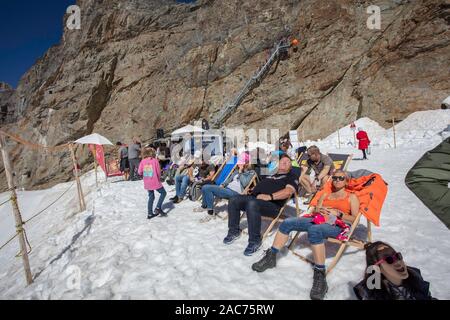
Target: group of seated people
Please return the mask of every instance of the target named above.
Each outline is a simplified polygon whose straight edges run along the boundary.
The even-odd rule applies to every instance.
[[[183,164],[181,173],[176,178],[176,195],[172,200],[177,203],[183,200],[189,182],[201,183],[202,205],[193,211],[207,211],[209,215],[214,215],[214,203],[216,199],[228,199],[228,232],[223,240],[224,244],[230,245],[241,236],[242,232],[240,228],[241,212],[245,212],[248,226],[248,242],[243,255],[250,256],[259,250],[262,244],[261,231],[262,216],[274,218],[278,216],[280,210],[298,191],[301,186],[306,190],[306,196],[309,200],[330,180],[332,185],[331,192],[322,194],[316,205],[309,208],[310,214],[286,219],[280,224],[273,243],[260,260],[252,265],[253,271],[262,272],[276,266],[277,254],[288,242],[290,233],[294,231],[306,232],[313,252],[314,271],[313,282],[310,294],[311,299],[323,300],[328,290],[325,263],[325,242],[327,238],[346,240],[351,225],[359,213],[360,202],[357,196],[346,190],[350,177],[348,173],[340,169],[335,169],[330,157],[321,153],[318,147],[312,146],[306,150],[308,156],[306,162],[300,165],[288,155],[284,145],[278,155],[276,170],[263,178],[251,189],[248,185],[257,174],[251,164],[249,152],[244,152],[238,157],[237,168],[221,185],[215,184],[213,180],[217,170],[216,166],[203,163],[199,165]],[[400,278],[405,279],[405,273],[412,274],[422,286],[422,291],[416,293],[414,287],[398,289],[397,295],[404,298],[411,298],[415,295],[432,298],[426,291],[426,283],[414,267],[407,269],[400,257],[394,253],[384,260],[379,258],[380,264],[385,269],[393,268],[401,275],[394,275],[394,279]],[[362,299],[378,298],[361,282],[355,289],[356,295]],[[393,290],[392,275],[387,271],[383,288]],[[393,251],[387,244],[381,243],[380,250]],[[316,174],[313,180],[309,177],[312,171]],[[200,171],[201,179],[194,179]],[[375,252],[379,257],[383,254]]]

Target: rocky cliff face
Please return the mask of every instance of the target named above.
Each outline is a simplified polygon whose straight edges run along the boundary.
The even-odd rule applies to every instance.
[[[2,82],[0,82],[0,124],[3,124],[12,122],[15,120],[13,116],[14,116],[14,90],[11,86],[6,83]]]
[[[376,1],[381,9],[381,31],[366,28],[367,8],[373,2],[360,0],[260,0],[199,0],[193,4],[181,4],[174,1],[152,0],[78,0],[82,17],[81,30],[65,30],[60,45],[51,48],[23,77],[13,97],[19,121],[3,128],[29,140],[50,145],[64,143],[95,131],[113,140],[129,140],[132,135],[140,135],[144,141],[155,137],[157,128],[164,128],[167,132],[200,118],[211,119],[239,90],[253,73],[263,64],[269,51],[278,40],[285,36],[295,36],[300,40],[299,51],[289,53],[289,58],[278,63],[260,85],[248,96],[227,121],[225,125],[261,128],[280,128],[283,133],[290,129],[301,129],[306,139],[322,137],[353,120],[366,116],[383,124],[393,116],[401,119],[413,111],[438,108],[450,90],[450,4],[445,0],[400,1],[386,0]],[[67,153],[45,154],[17,146],[11,146],[17,174],[30,170],[34,186],[70,179],[70,161]],[[85,162],[87,152],[83,152],[81,162]]]

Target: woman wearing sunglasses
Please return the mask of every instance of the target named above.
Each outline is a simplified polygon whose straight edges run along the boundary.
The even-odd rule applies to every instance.
[[[326,280],[325,259],[326,258],[324,241],[328,238],[337,238],[342,235],[343,229],[348,229],[350,224],[355,220],[359,210],[359,200],[354,194],[347,191],[346,189],[349,179],[348,175],[342,170],[336,170],[332,177],[332,192],[323,194],[319,200],[317,206],[312,208],[314,213],[298,218],[288,218],[281,224],[277,233],[273,244],[271,248],[266,250],[263,258],[252,265],[252,269],[258,272],[262,272],[269,268],[274,268],[276,265],[276,256],[279,251],[288,241],[290,232],[295,231],[302,231],[307,232],[309,241],[313,252],[314,260],[314,268],[313,285],[310,294],[311,299],[316,300],[320,300],[324,298],[328,288]]]
[[[430,283],[423,280],[419,269],[407,266],[404,261],[401,253],[396,251],[389,245],[380,241],[374,243],[370,243],[365,246],[366,252],[366,260],[367,266],[364,280],[354,287],[354,291],[359,300],[428,300],[433,299],[429,290]],[[373,273],[375,270],[379,270],[378,274]],[[380,277],[377,282],[376,276]]]

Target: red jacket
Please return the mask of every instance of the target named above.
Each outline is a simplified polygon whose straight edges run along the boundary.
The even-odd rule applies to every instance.
[[[364,131],[359,131],[356,135],[357,140],[358,138],[359,144],[358,148],[361,150],[367,149],[370,143],[370,141],[366,132]]]

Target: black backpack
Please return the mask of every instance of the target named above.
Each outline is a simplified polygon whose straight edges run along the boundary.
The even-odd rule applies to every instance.
[[[199,182],[195,182],[191,185],[188,196],[189,200],[193,201],[197,201],[200,197],[202,195],[201,190],[203,184]]]

